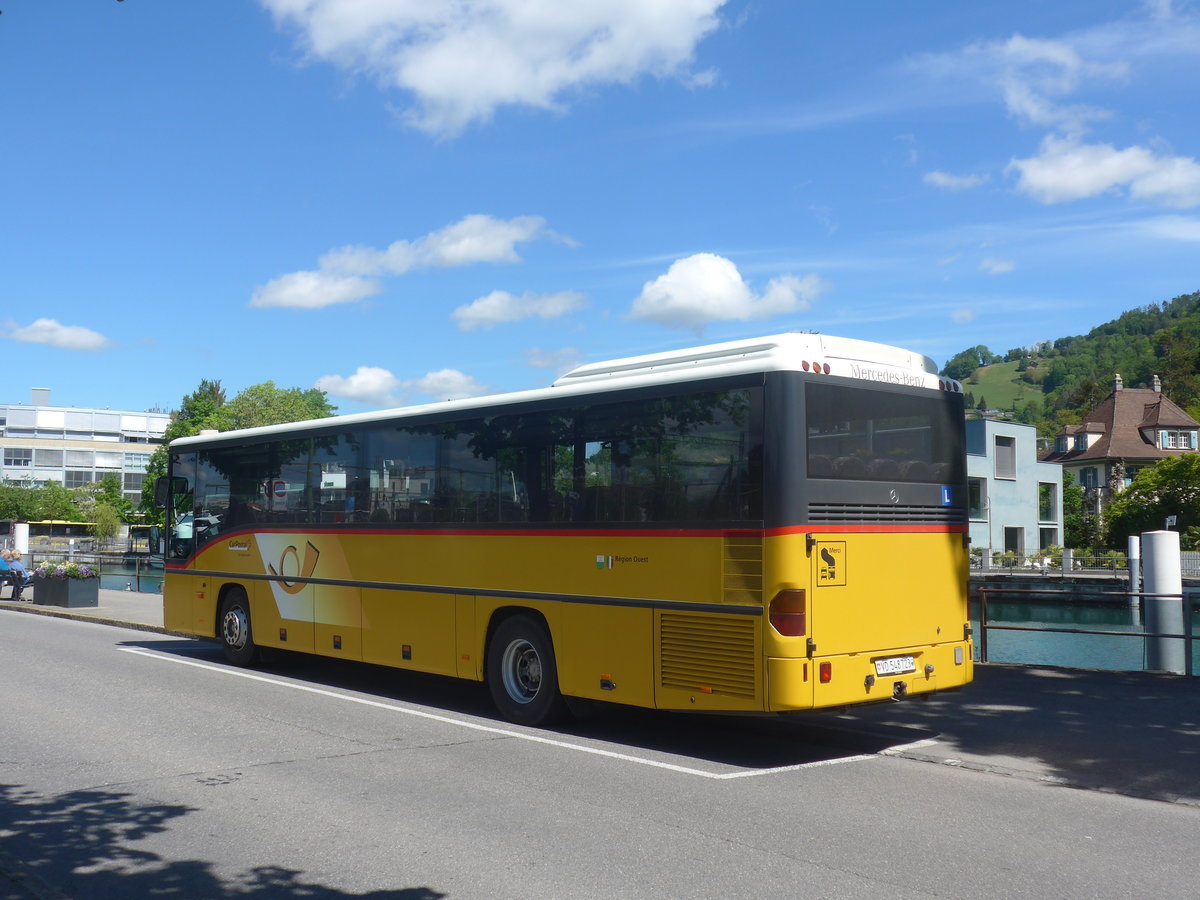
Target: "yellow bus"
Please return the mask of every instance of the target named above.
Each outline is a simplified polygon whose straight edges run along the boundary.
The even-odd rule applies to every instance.
[[[562,715],[570,698],[672,710],[782,712],[845,706],[960,687],[972,679],[972,637],[965,596],[968,565],[963,393],[959,384],[939,377],[932,359],[899,348],[818,334],[792,333],[581,366],[540,390],[178,439],[170,446],[170,472],[156,487],[172,523],[164,590],[164,624],[175,631],[219,639],[232,663],[253,664],[261,648],[281,648],[486,682],[500,714],[517,723],[540,725]]]

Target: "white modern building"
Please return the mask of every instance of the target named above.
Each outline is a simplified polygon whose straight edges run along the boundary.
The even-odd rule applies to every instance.
[[[966,422],[969,526],[972,547],[990,548],[993,552],[1012,552],[1020,557],[1034,555],[1039,550],[1063,543],[1062,467],[1056,463],[1040,462],[1037,457],[1037,435],[1034,426],[991,419],[975,419]]]
[[[0,480],[11,483],[39,485],[53,481],[73,489],[115,475],[120,479],[124,493],[134,503],[139,502],[146,469],[151,455],[162,440],[171,418],[166,411],[133,411],[52,406],[49,389],[33,388],[30,404],[0,404],[0,436],[3,452]]]

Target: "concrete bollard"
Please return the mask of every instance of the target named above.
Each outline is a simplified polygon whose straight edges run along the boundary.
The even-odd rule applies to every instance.
[[[1132,535],[1128,537],[1127,550],[1127,555],[1129,579],[1129,591],[1128,604],[1132,607],[1138,606],[1140,599],[1139,593],[1141,589],[1141,543],[1140,536]]]
[[[1148,633],[1177,634],[1181,637],[1146,638],[1147,671],[1184,674],[1186,661],[1182,583],[1180,545],[1178,531],[1154,531],[1141,534],[1141,547],[1143,554],[1143,576],[1145,595],[1145,628]]]

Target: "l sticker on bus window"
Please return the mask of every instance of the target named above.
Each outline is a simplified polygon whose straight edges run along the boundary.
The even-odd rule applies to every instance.
[[[846,542],[817,542],[815,558],[816,570],[816,586],[846,586]]]

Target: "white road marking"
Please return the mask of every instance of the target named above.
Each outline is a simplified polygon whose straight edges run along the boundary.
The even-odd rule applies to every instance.
[[[170,662],[316,695],[349,702],[486,733],[666,770],[714,780],[728,780],[791,772],[874,759],[879,754],[862,754],[793,765],[724,773],[717,773],[541,736],[420,710],[392,703],[369,699],[271,677],[247,671],[136,648],[122,647],[122,651],[152,659]],[[906,748],[892,748],[896,751]]]

